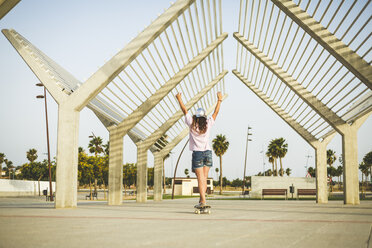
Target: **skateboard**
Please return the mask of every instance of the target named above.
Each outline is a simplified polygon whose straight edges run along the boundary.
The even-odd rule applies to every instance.
[[[195,214],[210,214],[211,212],[210,208],[212,207],[207,205],[206,206],[200,207],[194,207],[195,209]]]

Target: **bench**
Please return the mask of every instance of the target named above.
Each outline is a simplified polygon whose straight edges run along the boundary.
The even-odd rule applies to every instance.
[[[97,196],[97,192],[92,192],[92,199],[96,198],[98,200]],[[88,197],[90,200],[91,194],[87,194],[89,195],[86,195],[86,201],[87,199]]]
[[[264,197],[264,195],[284,195],[286,200],[287,198],[287,189],[262,189],[262,194],[261,199],[265,198]]]
[[[317,194],[316,189],[297,189],[297,199],[299,199],[299,196],[302,195],[314,195],[316,196]]]

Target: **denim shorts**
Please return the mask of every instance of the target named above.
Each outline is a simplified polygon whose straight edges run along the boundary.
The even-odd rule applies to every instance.
[[[205,166],[212,167],[213,165],[212,156],[212,152],[211,150],[207,150],[205,151],[193,151],[192,156],[192,172],[195,172],[195,169],[204,167]]]

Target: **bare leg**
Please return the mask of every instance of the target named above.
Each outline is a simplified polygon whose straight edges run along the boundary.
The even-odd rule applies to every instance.
[[[202,168],[198,168],[194,170],[196,171],[195,172],[197,177],[198,183],[198,187],[200,195],[200,203],[206,203],[205,195],[206,187],[206,182],[204,174],[204,169]]]
[[[205,181],[205,187],[204,192],[207,192],[207,185],[208,187],[207,183],[208,175],[210,168],[211,167],[205,166],[203,168],[204,179]]]

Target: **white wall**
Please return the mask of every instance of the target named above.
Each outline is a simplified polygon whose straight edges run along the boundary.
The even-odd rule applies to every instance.
[[[251,176],[251,188],[250,197],[256,197],[261,198],[262,194],[262,189],[287,189],[288,194],[288,198],[292,197],[289,187],[293,185],[295,187],[293,197],[296,198],[297,196],[297,189],[316,189],[316,182],[315,178],[297,177],[281,177],[255,176]],[[266,197],[269,198],[269,196]]]
[[[193,193],[193,188],[198,186],[197,178],[176,178],[176,180],[181,180],[182,182],[182,184],[176,184],[175,187],[175,195],[179,195],[192,196],[199,195],[199,193]],[[208,178],[209,181],[210,179],[210,184],[206,185],[213,191],[213,178]],[[172,182],[173,184],[173,179]]]
[[[0,196],[17,196],[38,195],[39,193],[39,186],[38,181],[13,180],[7,179],[0,179]],[[40,189],[41,195],[43,190],[48,189],[49,189],[49,181],[40,181]],[[55,182],[52,182],[53,193],[54,191],[55,193]]]

